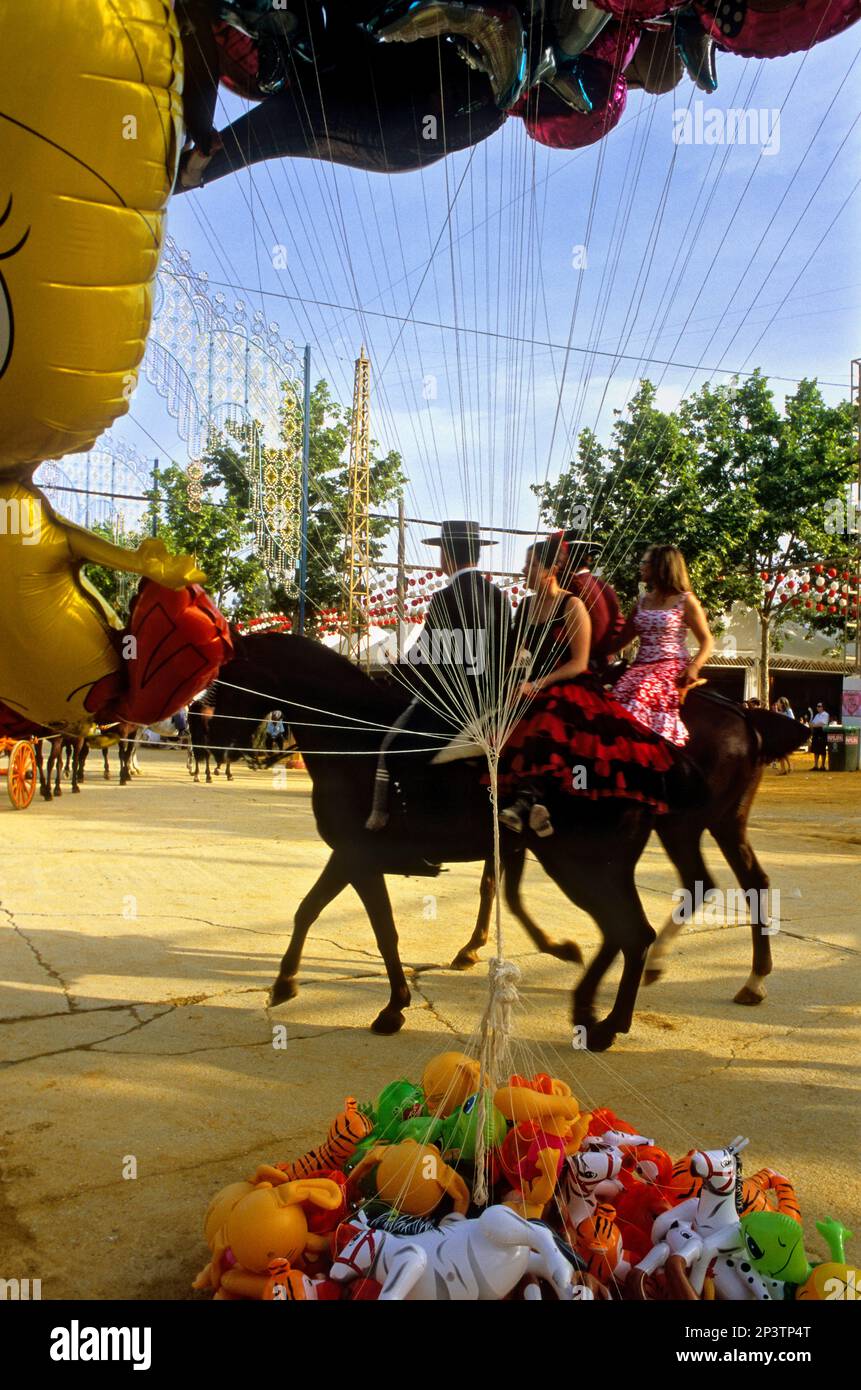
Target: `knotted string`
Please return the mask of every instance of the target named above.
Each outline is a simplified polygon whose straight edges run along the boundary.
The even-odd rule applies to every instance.
[[[494,838],[494,870],[497,889],[495,897],[496,924],[496,955],[489,960],[489,998],[481,1021],[479,1058],[480,1068],[473,1196],[477,1205],[485,1206],[488,1200],[487,1167],[487,1142],[488,1110],[508,1051],[512,1030],[512,1010],[519,1001],[517,986],[522,974],[518,965],[505,959],[501,907],[501,879],[502,873],[498,814],[498,751],[491,747],[486,750],[490,779],[490,793]]]

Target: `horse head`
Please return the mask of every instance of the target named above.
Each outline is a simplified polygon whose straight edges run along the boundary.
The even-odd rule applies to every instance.
[[[738,1135],[729,1145],[722,1149],[707,1151],[695,1151],[691,1160],[691,1168],[695,1175],[703,1179],[704,1189],[714,1195],[723,1196],[734,1190],[739,1167],[738,1156],[742,1150],[750,1141]]]

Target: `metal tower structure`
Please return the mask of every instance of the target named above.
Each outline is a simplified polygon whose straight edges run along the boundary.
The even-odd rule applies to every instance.
[[[370,519],[370,363],[363,343],[356,363],[350,443],[349,476],[349,497],[346,542],[344,594],[342,606],[345,624],[346,655],[361,660],[363,635],[365,637],[366,659],[369,659],[367,636],[371,581]]]

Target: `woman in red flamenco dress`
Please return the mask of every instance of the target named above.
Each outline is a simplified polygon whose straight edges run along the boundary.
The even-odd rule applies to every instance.
[[[559,534],[533,545],[528,552],[524,574],[533,594],[519,609],[514,638],[520,659],[528,669],[528,678],[519,686],[519,697],[529,702],[525,713],[515,726],[502,751],[499,766],[499,795],[510,803],[499,813],[500,824],[521,833],[526,823],[539,837],[554,833],[547,802],[558,811],[579,801],[611,799],[641,803],[660,815],[695,800],[700,790],[697,776],[675,746],[642,725],[606,692],[597,677],[588,671],[592,625],[585,604],[565,588],[570,548]]]

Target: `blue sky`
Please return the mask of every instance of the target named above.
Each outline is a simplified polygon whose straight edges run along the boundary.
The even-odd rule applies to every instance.
[[[212,280],[243,287],[233,293],[277,322],[285,335],[312,346],[314,379],[324,375],[338,400],[351,401],[353,362],[364,340],[373,369],[373,433],[382,445],[401,450],[409,479],[407,511],[420,516],[473,516],[497,525],[533,528],[538,520],[529,484],[560,474],[576,430],[586,424],[605,435],[642,374],[657,382],[660,404],[670,406],[705,380],[730,380],[710,368],[747,371],[759,365],[772,377],[818,376],[830,401],[848,395],[849,359],[861,354],[861,276],[852,253],[859,243],[861,25],[805,54],[761,63],[718,54],[719,91],[705,98],[687,82],[660,99],[632,93],[620,126],[599,145],[578,153],[547,150],[530,141],[517,118],[484,144],[419,174],[385,178],[305,160],[269,163],[172,202],[168,230]],[[689,104],[714,129],[713,110],[752,109],[771,145],[674,143],[674,111]],[[149,456],[159,449],[181,455],[171,422],[151,387],[141,386],[118,432]],[[519,564],[523,542],[497,547],[494,566]],[[418,528],[410,533],[409,559],[426,559]],[[275,269],[273,248],[286,248],[287,268]],[[242,107],[231,98],[219,124]],[[773,382],[779,397],[793,382]]]

